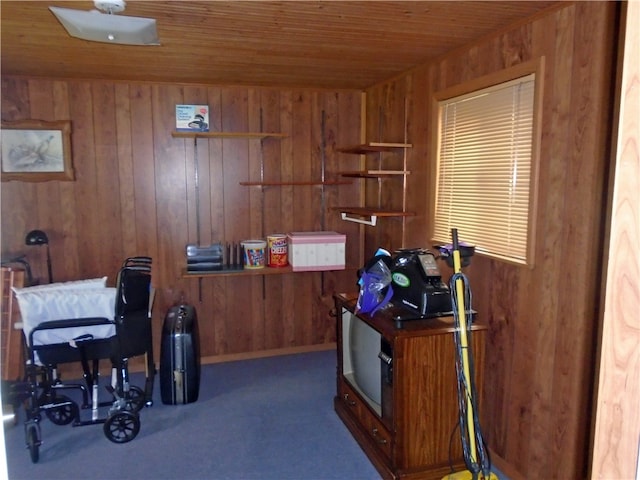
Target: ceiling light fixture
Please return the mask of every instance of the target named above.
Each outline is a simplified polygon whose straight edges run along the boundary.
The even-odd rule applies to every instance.
[[[83,11],[51,6],[50,9],[71,36],[90,41],[131,45],[160,45],[156,27],[156,20],[151,18],[133,17],[115,14],[124,11],[125,5],[125,0],[94,0],[94,5],[99,10]]]

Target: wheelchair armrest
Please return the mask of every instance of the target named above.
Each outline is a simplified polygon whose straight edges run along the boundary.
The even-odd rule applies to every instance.
[[[89,318],[67,319],[42,322],[30,331],[29,336],[29,345],[33,345],[33,337],[35,332],[54,329],[84,327],[89,326],[115,324],[114,321],[106,318],[96,317]]]
[[[56,320],[43,322],[36,326],[32,331],[59,328],[70,328],[86,326],[113,324],[114,320],[101,317],[92,317],[90,318],[82,318],[70,319]]]

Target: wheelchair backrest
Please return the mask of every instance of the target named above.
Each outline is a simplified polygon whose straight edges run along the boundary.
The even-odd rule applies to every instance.
[[[116,284],[117,289],[116,306],[116,313],[119,318],[130,313],[142,311],[148,311],[149,307],[151,288],[151,259],[148,257],[132,257],[125,260],[119,272]]]

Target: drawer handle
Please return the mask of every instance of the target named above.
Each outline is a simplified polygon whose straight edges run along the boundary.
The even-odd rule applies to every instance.
[[[356,405],[356,402],[352,400],[350,400],[349,395],[350,394],[344,394],[344,399],[347,404],[353,407],[354,406]]]
[[[377,428],[373,428],[372,431],[373,436],[376,437],[377,442],[380,444],[387,444],[387,440],[384,438],[379,437],[378,434],[379,432]]]

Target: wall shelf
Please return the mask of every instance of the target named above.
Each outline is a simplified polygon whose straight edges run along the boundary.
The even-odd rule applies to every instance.
[[[412,217],[416,214],[413,212],[404,212],[400,210],[388,210],[365,207],[333,207],[333,210],[340,212],[348,213],[352,215],[360,215],[364,216],[375,215],[378,217]]]
[[[404,217],[415,216],[415,213],[406,211],[406,188],[407,176],[410,172],[407,168],[407,149],[412,148],[412,144],[406,142],[407,135],[405,130],[405,142],[401,143],[395,142],[370,142],[362,144],[337,148],[336,151],[348,154],[356,154],[361,155],[378,154],[378,163],[377,168],[366,168],[366,161],[361,161],[362,170],[339,172],[342,177],[378,179],[378,201],[380,205],[383,185],[381,178],[388,177],[402,177],[402,208],[391,210],[378,207],[336,207],[332,210],[340,211],[342,220],[370,226],[376,226],[379,217]],[[382,168],[382,155],[386,152],[402,152],[402,170],[392,170]]]
[[[333,270],[320,270],[298,271],[293,271],[293,269],[290,265],[283,267],[267,267],[256,269],[232,270],[226,270],[203,272],[188,272],[186,267],[182,269],[182,278],[214,278],[230,277],[253,276],[261,276],[287,274],[312,273],[350,270],[358,268],[353,267],[349,267]]]
[[[376,226],[378,217],[404,217],[415,216],[414,212],[399,211],[379,209],[364,207],[334,207],[333,210],[341,212],[341,220],[358,223],[370,226]]]
[[[253,138],[257,139],[270,138],[284,138],[288,135],[281,133],[253,132],[199,132],[177,131],[173,131],[171,135],[175,138]]]
[[[240,185],[247,186],[304,186],[323,185],[327,186],[336,185],[344,185],[351,184],[351,181],[317,181],[319,182],[311,181],[287,181],[275,182],[264,181],[262,182],[258,181],[254,182],[248,181],[243,182],[239,182]]]
[[[374,215],[380,217],[404,217],[415,216],[414,212],[401,211],[380,209],[364,207],[333,207],[332,210],[354,215],[365,216],[370,216]]]
[[[344,153],[357,154],[362,154],[377,153],[404,148],[411,148],[413,144],[405,143],[372,142],[368,142],[368,143],[344,147],[337,148],[336,151]]]
[[[377,178],[387,176],[399,176],[406,175],[410,174],[410,171],[402,170],[363,170],[361,171],[351,171],[339,172],[341,176],[345,177],[360,178]]]

